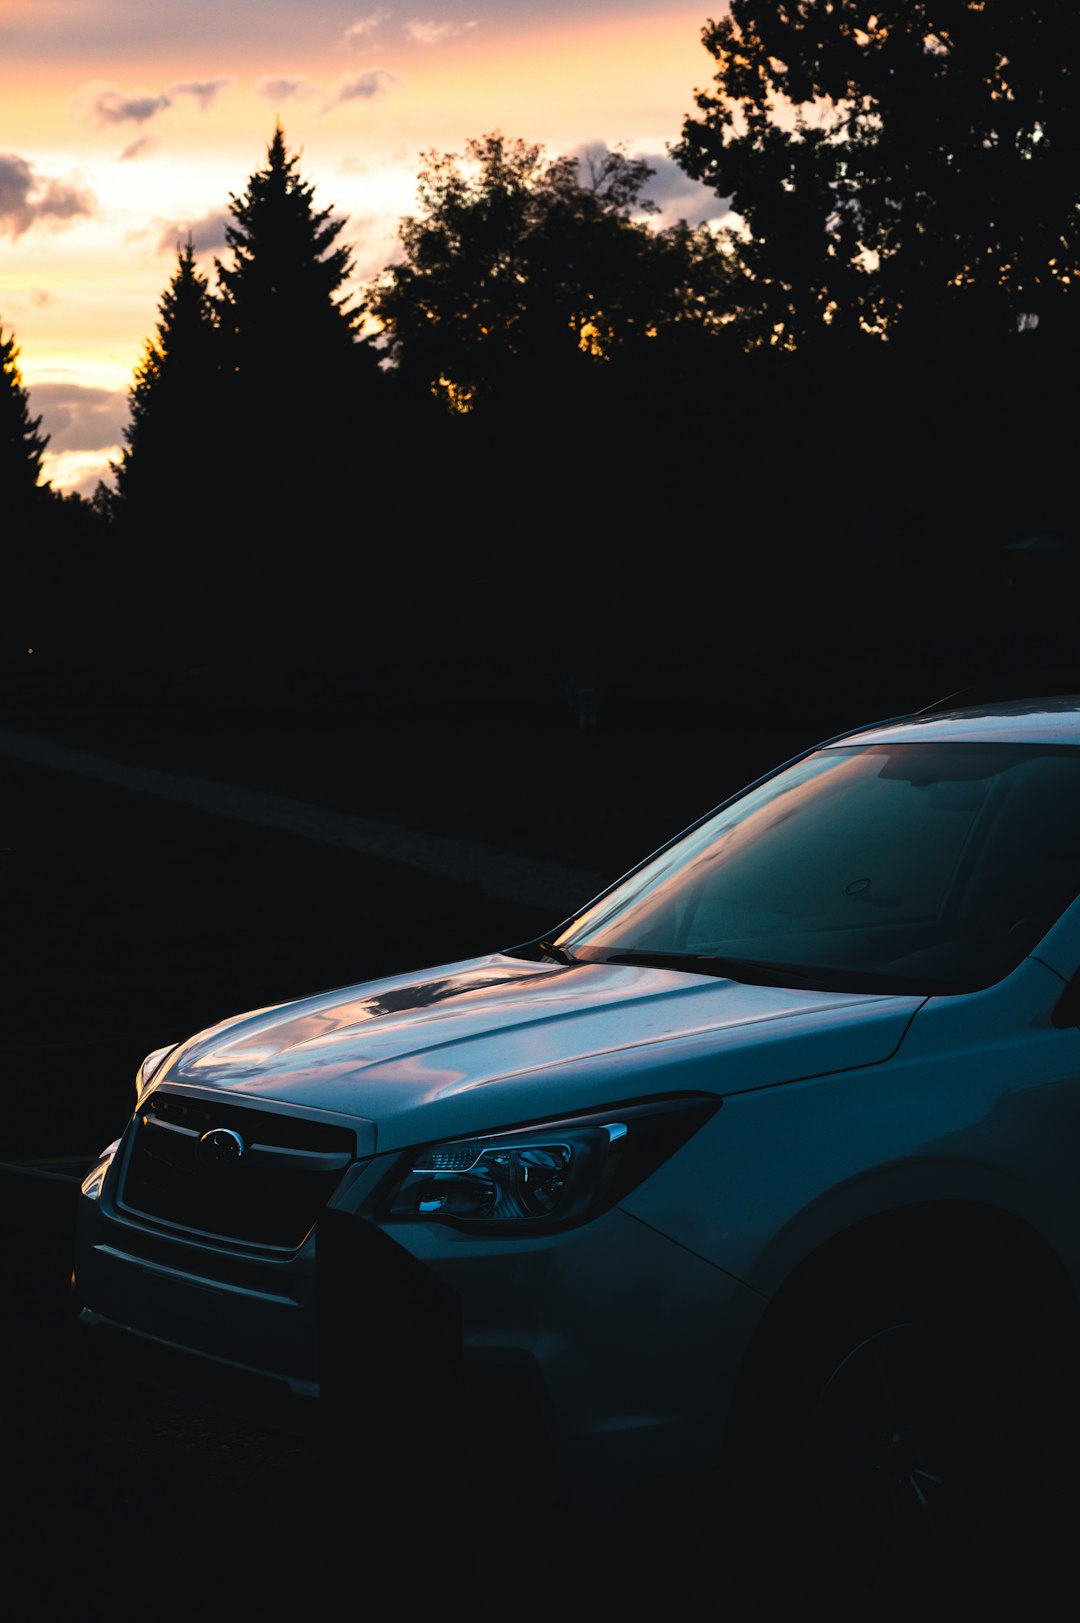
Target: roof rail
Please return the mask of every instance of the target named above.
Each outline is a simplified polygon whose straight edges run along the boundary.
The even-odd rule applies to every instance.
[[[962,702],[966,704],[978,703],[981,697],[985,697],[988,702],[993,698],[1004,697],[999,691],[993,691],[986,685],[972,684],[949,693],[912,712],[913,716],[921,716],[943,710],[955,708]]]
[[[1080,669],[1074,666],[1071,670],[1061,670],[1033,676],[1028,680],[975,683],[949,693],[914,712],[918,717],[960,707],[969,708],[997,703],[1020,702],[1027,700],[1049,699],[1080,692]]]

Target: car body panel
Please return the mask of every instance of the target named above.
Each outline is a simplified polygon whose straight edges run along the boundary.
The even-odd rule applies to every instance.
[[[549,1395],[557,1451],[579,1496],[598,1503],[609,1502],[630,1484],[678,1465],[702,1470],[716,1466],[716,1439],[721,1435],[741,1356],[767,1305],[762,1295],[621,1210],[614,1210],[578,1230],[510,1247],[479,1238],[484,1267],[477,1269],[468,1236],[439,1224],[391,1224],[395,1240],[452,1287],[462,1303],[466,1359],[479,1365],[527,1357]],[[603,1294],[604,1313],[593,1311],[598,1290]],[[684,1401],[690,1390],[699,1395],[692,1406]]]
[[[359,1117],[378,1123],[377,1149],[404,1147],[450,1131],[456,1136],[669,1089],[729,1093],[758,1085],[757,1047],[766,1031],[774,1054],[773,1081],[879,1063],[896,1049],[920,997],[829,993],[744,984],[701,974],[624,965],[533,963],[496,953],[478,960],[435,968],[418,977],[344,989],[224,1023],[182,1045],[156,1074],[152,1087],[186,1087]]]
[[[1034,949],[1032,954],[1060,976],[1067,984],[1080,970],[1080,897],[1060,917]]]
[[[101,1322],[175,1346],[195,1346],[205,1356],[279,1377],[301,1393],[317,1394],[319,1377],[315,1315],[314,1265],[260,1265],[258,1274],[253,1269],[245,1283],[223,1277],[210,1255],[159,1245],[148,1256],[134,1227],[125,1234],[116,1224],[121,1214],[107,1207],[96,1214],[98,1222],[83,1229],[76,1252],[76,1271],[93,1284],[92,1312]]]
[[[624,1202],[624,1207],[770,1296],[803,1260],[832,1237],[872,1217],[913,1203],[949,1200],[983,1203],[1012,1214],[1044,1233],[1080,1287],[1080,1184],[1072,1173],[1080,1130],[1080,1030],[1055,1028],[1049,1019],[1060,988],[1060,978],[1032,959],[1000,986],[962,997],[931,999],[919,1010],[899,1051],[886,1065],[726,1098],[722,1111]]]
[[[845,735],[842,741],[845,747],[890,742],[1021,742],[1027,744],[1080,745],[1080,695],[1006,702],[990,706],[961,707],[900,718]]]

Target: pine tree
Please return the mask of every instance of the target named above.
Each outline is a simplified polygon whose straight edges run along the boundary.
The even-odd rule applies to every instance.
[[[0,470],[0,485],[6,507],[30,505],[48,494],[49,487],[41,485],[42,461],[50,436],[39,435],[41,417],[31,418],[27,394],[18,363],[19,350],[13,334],[5,336],[0,322]]]
[[[186,507],[216,485],[219,473],[216,442],[208,426],[220,373],[216,321],[208,281],[197,269],[191,237],[178,251],[176,270],[159,303],[160,316],[155,336],[147,341],[130,393],[130,422],[125,431],[126,448],[115,468],[121,517],[132,523],[179,517],[177,494],[183,490]]]
[[[29,682],[38,674],[76,668],[88,655],[88,642],[102,637],[99,603],[94,596],[100,592],[103,524],[91,505],[75,494],[60,495],[43,476],[43,459],[50,437],[39,433],[41,418],[31,416],[19,365],[19,349],[12,333],[5,334],[0,323],[0,489],[5,547],[3,586],[0,596],[0,649],[5,657],[16,656],[17,668]]]
[[[345,221],[315,204],[314,187],[299,175],[299,155],[289,152],[279,123],[268,148],[266,165],[251,176],[243,194],[229,199],[232,222],[225,231],[232,262],[217,261],[219,320],[231,391],[245,513],[250,515],[263,496],[274,515],[290,502],[304,504],[320,498],[336,480],[343,455],[367,415],[378,374],[376,356],[357,332],[361,312],[353,308],[344,287],[353,268],[351,250],[338,242]]]
[[[298,175],[299,155],[286,152],[283,130],[278,123],[268,150],[266,167],[252,174],[243,196],[230,196],[230,210],[234,223],[226,228],[226,238],[234,259],[231,265],[217,261],[222,327],[230,341],[235,364],[242,369],[276,366],[279,358],[267,356],[266,345],[276,348],[286,326],[291,343],[314,347],[317,361],[327,348],[347,352],[353,341],[357,318],[341,290],[352,268],[351,250],[336,243],[345,222],[314,206],[314,187]]]

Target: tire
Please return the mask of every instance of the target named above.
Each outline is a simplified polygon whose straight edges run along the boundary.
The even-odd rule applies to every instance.
[[[845,1570],[854,1581],[887,1571],[896,1585],[969,1562],[974,1548],[993,1553],[997,1531],[1036,1517],[1053,1475],[1048,1438],[1056,1423],[1050,1383],[1033,1326],[1007,1302],[901,1269],[868,1285],[858,1280],[785,1305],[769,1325],[745,1388],[733,1433],[737,1472],[760,1525],[798,1559]]]
[[[813,1493],[813,1524],[819,1538],[833,1525],[845,1538],[855,1530],[870,1548],[920,1557],[937,1552],[943,1538],[954,1542],[977,1487],[981,1496],[985,1481],[977,1467],[984,1418],[974,1412],[964,1381],[978,1354],[967,1337],[935,1320],[899,1312],[878,1328],[846,1336],[818,1361],[814,1387],[807,1391],[799,1432],[802,1457],[792,1462],[806,1499]]]

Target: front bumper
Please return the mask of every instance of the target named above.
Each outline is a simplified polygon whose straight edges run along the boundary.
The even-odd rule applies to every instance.
[[[591,1504],[612,1503],[655,1474],[717,1468],[731,1390],[764,1302],[756,1293],[618,1207],[577,1228],[541,1236],[487,1238],[434,1222],[373,1223],[371,1194],[386,1171],[376,1161],[343,1186],[303,1248],[288,1260],[269,1260],[160,1232],[121,1213],[107,1197],[82,1200],[76,1250],[76,1293],[84,1329],[121,1331],[136,1350],[132,1366],[151,1374],[171,1362],[173,1384],[218,1389],[228,1407],[274,1417],[315,1411],[321,1434],[357,1441],[378,1437],[382,1451],[417,1443],[426,1453],[450,1454],[485,1429],[504,1455],[547,1447],[558,1492]],[[258,1398],[254,1409],[242,1402],[245,1391]]]

